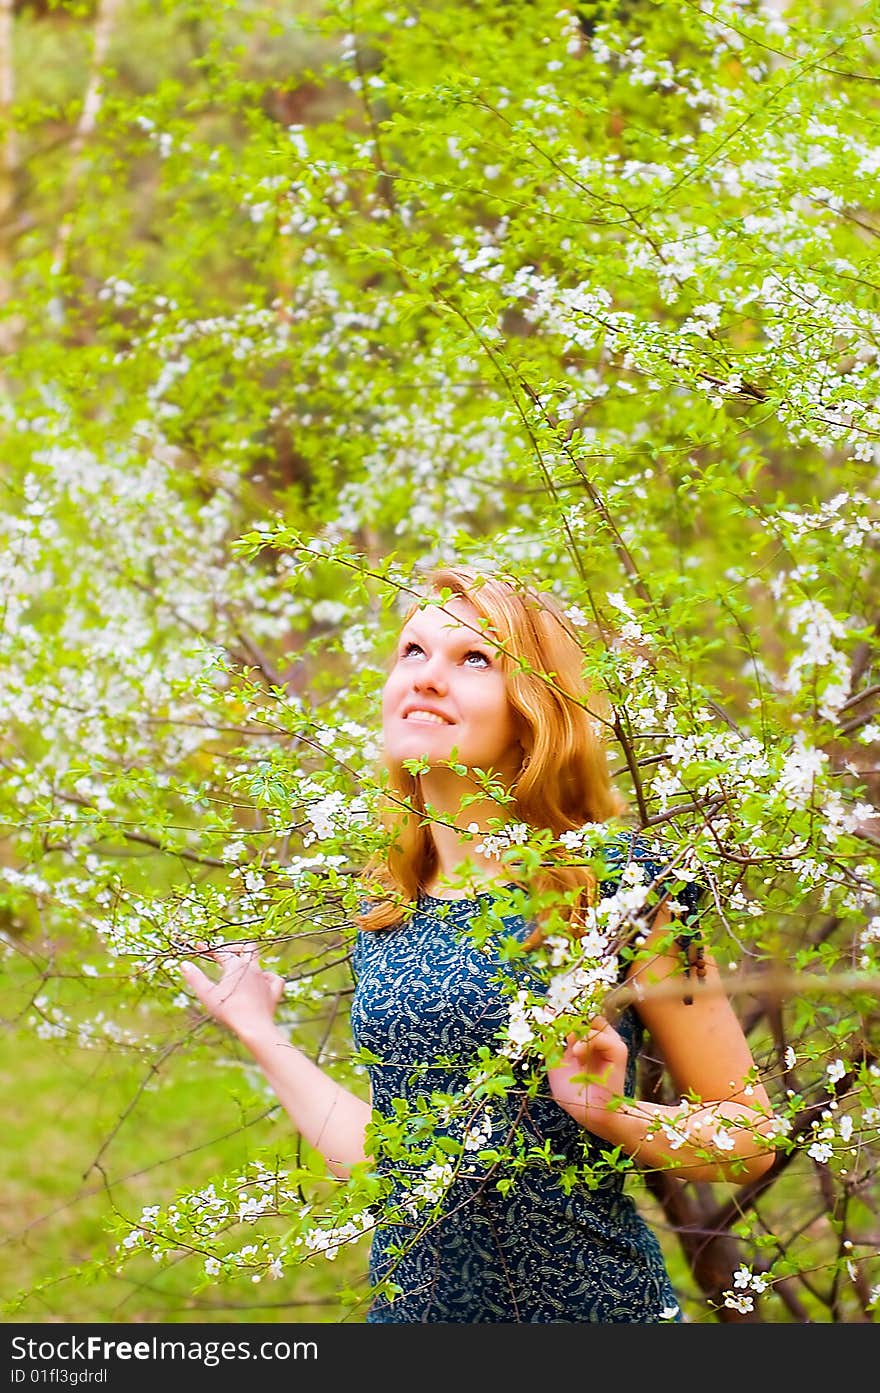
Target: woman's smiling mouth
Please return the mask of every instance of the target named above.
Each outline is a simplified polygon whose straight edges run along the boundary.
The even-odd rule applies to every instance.
[[[428,723],[444,725],[453,723],[443,716],[439,714],[422,709],[412,709],[405,713],[403,717],[404,721],[410,721],[418,723]]]

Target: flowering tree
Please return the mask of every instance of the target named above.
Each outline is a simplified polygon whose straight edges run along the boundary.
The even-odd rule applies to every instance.
[[[286,976],[282,1021],[319,1062],[364,1095],[364,1066],[346,1030],[359,876],[382,841],[378,706],[385,654],[428,566],[454,559],[537,578],[561,597],[582,634],[585,672],[612,703],[611,763],[635,825],[661,837],[683,874],[709,890],[702,921],[773,1098],[779,1145],[773,1169],[753,1184],[681,1184],[658,1171],[633,1177],[656,1217],[690,1319],[866,1322],[880,1310],[878,1255],[878,638],[876,535],[880,438],[877,281],[876,4],[646,3],[341,3],[155,7],[137,0],[14,10],[0,6],[0,279],[4,485],[2,592],[4,1016],[17,1049],[130,1060],[132,1127],[148,1086],[173,1092],[193,1067],[268,1101],[236,1050],[183,993],[177,963],[205,943],[258,942],[263,962]],[[278,1279],[278,1290],[334,1293],[332,1310],[358,1320],[367,1299],[362,1240],[384,1215],[382,1184],[369,1167],[340,1186],[297,1138],[261,1122],[241,1164],[182,1187],[165,1173],[139,1213],[108,1209],[105,1245],[77,1270],[84,1278],[174,1264],[198,1292]],[[451,1144],[442,1103],[417,1136],[426,1165],[410,1203],[428,1223],[461,1157],[490,1155],[479,1126]],[[561,1009],[571,982],[595,1005],[610,984],[600,930],[646,905],[638,880],[603,910],[580,960],[545,955]],[[516,1049],[549,1050],[555,1014],[514,995],[509,1035],[469,1082],[470,1098],[501,1096]],[[545,835],[498,828],[495,854],[527,871],[549,854]],[[376,1119],[376,1144],[403,1163],[413,1142],[413,1118]],[[114,1116],[94,1169],[112,1189]],[[639,1085],[670,1102],[662,1059]],[[566,848],[575,858],[597,853],[590,826]]]

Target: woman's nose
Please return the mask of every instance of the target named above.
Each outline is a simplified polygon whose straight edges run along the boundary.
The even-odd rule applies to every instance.
[[[415,691],[421,691],[427,688],[437,691],[445,690],[447,686],[447,681],[444,670],[442,658],[436,655],[428,659],[422,664],[414,675],[413,682]]]

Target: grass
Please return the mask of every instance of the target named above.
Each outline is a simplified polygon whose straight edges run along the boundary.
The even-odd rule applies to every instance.
[[[3,1093],[7,1143],[0,1152],[0,1298],[7,1322],[325,1322],[346,1319],[335,1292],[348,1281],[356,1285],[366,1262],[365,1249],[345,1251],[333,1264],[306,1268],[254,1286],[246,1277],[239,1286],[212,1286],[197,1293],[202,1261],[191,1255],[165,1265],[141,1257],[115,1272],[112,1222],[117,1215],[136,1221],[145,1205],[168,1203],[181,1189],[199,1189],[226,1172],[274,1151],[282,1168],[295,1162],[295,1137],[286,1116],[262,1093],[235,1062],[223,1067],[216,1055],[174,1060],[150,1078],[149,1061],[110,1044],[86,1050],[21,1031],[0,1033],[0,1087]],[[88,1276],[79,1269],[103,1258],[108,1270]]]

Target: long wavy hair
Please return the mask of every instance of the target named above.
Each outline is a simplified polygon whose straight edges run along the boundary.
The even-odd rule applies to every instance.
[[[612,726],[612,715],[607,698],[587,684],[583,676],[584,655],[570,620],[555,597],[507,577],[456,564],[435,569],[427,576],[427,594],[467,600],[489,627],[480,636],[496,644],[511,706],[518,720],[523,755],[507,809],[510,820],[552,831],[555,839],[588,823],[604,823],[627,813],[626,801],[611,784],[604,735]],[[377,930],[398,925],[437,871],[437,855],[418,778],[383,752],[379,768],[387,771],[381,816],[385,830],[384,847],[369,860],[361,880],[370,907],[353,918],[363,930]],[[579,905],[596,903],[596,877],[588,865],[572,864],[570,856],[544,866],[530,878],[538,899],[559,900],[556,912],[576,935],[583,931]],[[526,946],[541,942],[546,914],[539,912],[537,927]],[[416,599],[406,613],[401,628],[420,606]]]

